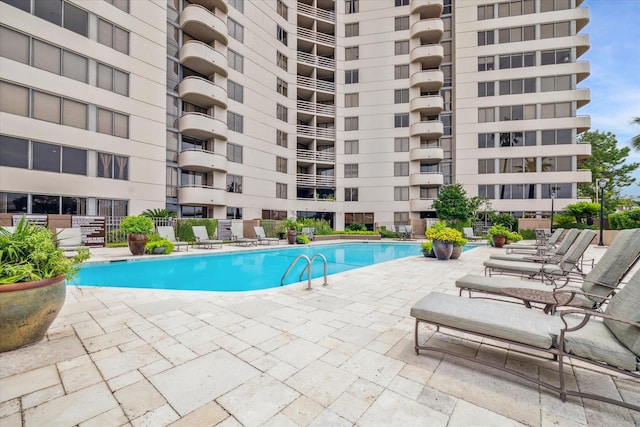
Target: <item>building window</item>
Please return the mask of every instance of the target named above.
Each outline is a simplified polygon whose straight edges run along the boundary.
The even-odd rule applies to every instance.
[[[345,60],[357,60],[359,57],[359,47],[357,46],[351,46],[349,47],[345,47]]]
[[[529,158],[518,158],[498,159],[500,164],[500,173],[529,173],[536,172],[536,158],[531,157]]]
[[[286,20],[288,20],[288,7],[284,4],[283,0],[277,0],[277,13],[281,16]]]
[[[18,168],[29,169],[29,142],[26,140],[3,135],[0,135],[0,166],[14,167]]]
[[[357,178],[358,176],[358,164],[345,164],[344,167],[344,177],[347,178]]]
[[[359,93],[349,93],[345,94],[345,107],[349,108],[350,107],[358,107],[359,103]]]
[[[281,78],[277,78],[277,92],[282,95],[286,97],[287,97],[288,93],[288,83],[282,79]]]
[[[395,0],[395,7],[406,6],[408,6],[410,2],[410,0]]]
[[[498,4],[498,17],[519,16],[525,14],[530,14],[535,13],[535,0],[518,0]]]
[[[499,121],[523,120],[527,120],[536,119],[536,106],[532,104],[530,105],[521,105],[507,106],[499,107]]]
[[[409,176],[409,163],[407,162],[394,162],[394,176]]]
[[[517,94],[528,93],[532,93],[536,92],[536,78],[528,78],[526,79],[502,80],[499,84],[500,95]]]
[[[359,123],[358,122],[358,117],[345,117],[345,131],[353,131],[358,130]]]
[[[494,70],[494,57],[492,56],[485,56],[483,57],[478,57],[478,71],[485,71]]]
[[[277,119],[287,122],[288,120],[288,109],[284,106],[280,104],[277,104],[277,108],[276,115]]]
[[[359,141],[357,140],[346,140],[345,143],[345,154],[358,154],[359,152]]]
[[[124,138],[128,138],[129,132],[129,116],[101,108],[97,108],[97,130],[99,133],[103,133]]]
[[[395,31],[409,30],[409,16],[397,16],[399,17],[395,17],[394,24],[395,22]]]
[[[541,157],[541,168],[542,172],[550,172],[571,171],[573,170],[572,165],[572,156],[560,156],[558,157]]]
[[[409,224],[409,212],[394,212],[394,224],[398,225],[398,224],[402,225],[403,224]]]
[[[535,184],[511,184],[509,185],[500,185],[500,199],[535,199]]]
[[[239,133],[243,133],[243,116],[236,113],[230,112],[232,111],[227,111],[227,125],[229,130],[234,131]]]
[[[409,187],[394,187],[394,201],[408,201],[409,199]]]
[[[426,200],[430,200],[437,199],[439,193],[438,188],[427,188],[421,187],[420,190],[420,199]]]
[[[227,142],[227,159],[231,162],[239,163],[243,163],[243,147],[240,145],[235,144]]]
[[[409,150],[409,138],[405,137],[400,137],[402,138],[395,138],[394,141],[394,152],[408,152]]]
[[[535,56],[536,58],[535,52],[525,52],[523,53],[516,53],[504,55],[499,55],[499,65],[500,69],[518,68],[525,67],[536,66]]]
[[[286,46],[288,45],[288,33],[283,28],[278,25],[277,28],[277,39]]]
[[[478,97],[494,96],[495,94],[494,88],[495,86],[495,82],[479,82],[478,85]]]
[[[242,177],[240,176],[235,175],[227,174],[226,179],[226,186],[227,192],[238,193],[242,193]]]
[[[227,80],[227,86],[228,98],[236,101],[242,103],[243,101],[243,86],[231,80]]]
[[[97,63],[97,87],[117,93],[124,96],[128,96],[129,88],[129,74],[116,69],[101,63]],[[84,60],[75,60],[74,63],[84,63]],[[74,66],[76,64],[70,63],[67,68]],[[85,70],[81,75],[86,75],[86,65]],[[65,52],[66,55],[69,52]]]
[[[486,31],[479,31],[477,34],[477,42],[478,46],[491,45],[495,43],[494,36],[494,30],[488,30]]]
[[[359,79],[359,72],[356,68],[356,70],[345,70],[345,84],[349,84],[358,83]]]
[[[228,0],[228,4],[237,10],[242,13],[244,12],[244,0]]]
[[[345,188],[345,201],[358,201],[358,188]]]
[[[285,199],[287,199],[287,184],[283,183],[277,183],[276,181],[276,198]]]
[[[409,65],[405,64],[401,65],[395,65],[394,68],[394,79],[404,79],[409,78]]]
[[[573,89],[572,84],[572,80],[570,75],[564,75],[560,76],[541,77],[540,82],[540,90],[541,92],[569,90]]]
[[[262,219],[283,220],[288,217],[287,216],[287,211],[273,210],[262,210]]]
[[[553,38],[571,36],[571,23],[567,21],[568,22],[558,22],[540,25],[540,39]]]
[[[120,200],[98,199],[97,202],[98,210],[98,215],[103,216],[128,216],[128,201],[124,200]]]
[[[478,174],[491,174],[495,173],[495,163],[494,159],[478,159]]]
[[[357,23],[349,23],[345,24],[345,37],[351,37],[358,36],[359,34],[359,23],[355,22]]]
[[[504,28],[498,30],[499,38],[499,43],[506,43],[526,41],[535,40],[535,26],[525,26],[523,27]]]
[[[106,2],[111,4],[117,8],[127,13],[129,13],[129,0],[105,0]]]
[[[495,108],[493,107],[488,107],[486,108],[478,108],[478,122],[481,123],[490,122],[494,122],[495,120]]]
[[[97,41],[101,44],[105,45],[125,54],[129,54],[129,32],[109,22],[99,19],[98,22],[98,37]]]
[[[288,70],[288,58],[282,53],[278,51],[277,54],[277,66],[286,71]]]
[[[573,133],[571,129],[560,129],[556,130],[543,130],[541,133],[541,145],[550,145],[571,144],[573,137],[572,138]]]
[[[541,52],[541,65],[547,65],[568,63],[571,62],[571,53],[570,49],[560,49],[558,50],[550,50]]]
[[[409,127],[409,114],[407,113],[398,113],[394,115],[394,127],[396,128]]]
[[[244,27],[232,19],[228,17],[227,22],[228,32],[229,36],[237,40],[241,43],[243,43],[244,37]]]
[[[109,178],[121,180],[128,180],[128,166],[129,158],[127,157],[114,155],[114,154],[98,152],[97,154],[98,160],[97,176],[103,178]]]
[[[288,134],[285,132],[280,130],[276,130],[276,144],[283,147],[287,148],[288,146]]]
[[[490,199],[494,199],[495,197],[495,186],[493,185],[479,185],[478,188],[478,197],[483,198]]]
[[[345,13],[348,14],[358,13],[359,9],[359,0],[345,0]]]
[[[540,12],[544,12],[571,9],[571,4],[570,0],[541,0],[540,5]]]
[[[545,119],[549,118],[553,118],[572,117],[571,110],[571,103],[558,103],[554,104],[541,104],[541,118]]]
[[[279,172],[283,173],[287,173],[287,159],[282,157],[277,156],[276,159],[276,171]]]
[[[242,219],[243,211],[243,209],[238,207],[227,207],[226,210],[226,219]]]
[[[477,11],[477,19],[479,20],[492,19],[494,18],[494,4],[488,4],[490,5],[486,5],[478,6]]]
[[[482,134],[478,134],[478,148],[494,148],[495,146],[495,134],[491,133],[480,133]]]
[[[408,54],[409,52],[409,41],[407,40],[404,40],[400,41],[396,41],[394,44],[394,53],[395,55],[399,55]]]
[[[241,73],[243,73],[243,56],[234,51],[230,49],[228,49],[227,53],[227,57],[228,63],[230,68]]]
[[[408,103],[409,101],[409,89],[398,89],[394,90],[394,102],[395,104],[404,103]]]

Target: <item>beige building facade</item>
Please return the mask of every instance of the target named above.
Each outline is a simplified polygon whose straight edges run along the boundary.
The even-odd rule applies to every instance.
[[[577,170],[577,160],[590,154],[590,145],[576,144],[576,136],[589,128],[590,120],[577,113],[589,100],[589,91],[579,86],[589,74],[589,64],[579,59],[590,45],[584,30],[590,16],[579,0],[526,0],[503,2],[476,0],[168,0],[143,1],[111,0],[50,2],[2,0],[0,12],[0,212],[55,213],[119,216],[167,206],[181,216],[240,219],[300,217],[327,218],[337,230],[352,222],[374,225],[404,224],[434,215],[431,205],[442,185],[459,182],[470,195],[488,197],[492,209],[522,215],[548,213],[552,192],[558,209],[577,200],[577,183],[592,181],[589,172]]]

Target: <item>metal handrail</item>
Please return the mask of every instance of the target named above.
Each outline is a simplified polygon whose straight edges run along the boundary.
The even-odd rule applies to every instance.
[[[299,259],[305,259],[307,262],[307,264],[300,275],[299,280],[300,282],[305,271],[308,267],[308,283],[307,290],[311,290],[312,268],[312,263],[315,258],[319,256],[324,260],[324,281],[323,286],[328,285],[327,280],[327,274],[328,266],[326,258],[321,254],[316,254],[310,259],[307,255],[301,254],[294,259],[290,265],[281,278],[281,282],[280,286],[284,286],[284,281],[286,277],[295,265]]]
[[[309,261],[309,264],[304,268],[299,277],[299,280],[301,280],[304,273],[308,266],[309,268],[309,274],[311,274],[310,269],[311,271],[311,266],[316,257],[320,257],[323,259],[324,267],[324,281],[323,286],[327,286],[328,285],[327,281],[328,263],[325,256],[317,252],[317,254],[313,255]]]

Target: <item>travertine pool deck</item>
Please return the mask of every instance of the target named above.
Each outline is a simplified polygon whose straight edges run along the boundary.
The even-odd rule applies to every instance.
[[[573,399],[564,404],[553,394],[501,372],[437,354],[415,354],[413,339],[414,319],[409,316],[409,308],[426,293],[437,291],[457,294],[453,281],[466,273],[482,273],[482,261],[502,249],[480,247],[464,253],[459,260],[442,262],[420,256],[389,262],[330,276],[328,287],[321,286],[322,279],[314,279],[311,292],[301,283],[260,291],[233,293],[68,287],[66,303],[44,341],[29,347],[0,354],[0,427],[25,426],[306,426],[640,426],[640,413],[594,401]],[[424,328],[420,336],[444,346],[463,346],[476,357],[501,361],[547,378],[557,375],[554,363],[473,341],[460,339]],[[634,380],[576,367],[569,374],[569,381],[640,403],[640,383]],[[127,249],[95,249],[93,260],[125,257]],[[586,257],[600,258],[603,249],[591,246]],[[194,249],[188,253],[202,253],[206,250]]]

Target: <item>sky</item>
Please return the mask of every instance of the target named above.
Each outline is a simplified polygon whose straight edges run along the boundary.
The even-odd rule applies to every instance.
[[[591,102],[577,111],[579,115],[591,115],[591,131],[611,132],[616,135],[619,147],[630,146],[630,141],[633,136],[640,134],[640,125],[631,124],[632,119],[640,116],[640,0],[587,0],[580,6],[590,8],[590,23],[580,32],[589,34],[591,47],[579,60],[586,60],[590,62],[591,75],[577,86],[589,88],[591,93]],[[640,167],[633,175],[638,182],[622,189],[623,193],[638,198],[640,194]],[[631,149],[628,161],[640,162],[640,151]]]

